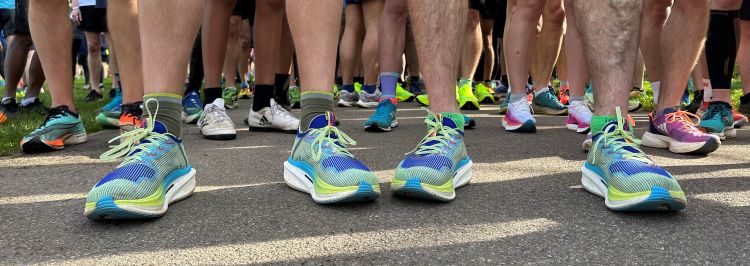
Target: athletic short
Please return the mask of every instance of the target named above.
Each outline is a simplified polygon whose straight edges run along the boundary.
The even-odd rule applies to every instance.
[[[30,34],[30,30],[28,22],[28,0],[16,0],[15,18],[14,29],[11,34],[21,33],[22,34]]]
[[[345,4],[361,4],[363,0],[345,0]]]
[[[237,16],[241,16],[243,20],[254,20],[255,14],[255,9],[256,3],[255,5],[256,0],[238,0],[235,6],[233,11],[233,15]]]
[[[469,7],[472,9],[478,10],[482,19],[490,19],[494,18],[497,4],[498,5],[497,0],[469,0]]]
[[[749,21],[750,21],[750,0],[744,0],[741,7],[740,12],[740,16],[739,14],[740,20]]]
[[[13,33],[14,32],[15,18],[15,9],[0,9],[0,26],[4,32],[6,36]]]
[[[99,32],[99,33],[107,31],[106,14],[107,9],[99,8],[94,7],[96,6],[80,6],[80,12],[82,17],[82,21],[80,22],[79,29],[85,32]]]

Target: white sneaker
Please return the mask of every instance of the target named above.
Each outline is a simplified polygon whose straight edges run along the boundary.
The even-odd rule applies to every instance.
[[[205,106],[202,114],[197,123],[204,138],[218,140],[228,140],[236,138],[236,133],[235,126],[226,112],[224,100],[221,98],[217,98],[214,102]]]
[[[343,107],[350,107],[354,105],[358,102],[359,98],[359,94],[355,92],[349,92],[345,90],[341,90],[339,93],[339,100],[337,104],[338,106]]]
[[[295,118],[291,113],[275,102],[272,98],[270,101],[270,107],[266,107],[256,112],[251,109],[250,110],[247,121],[250,131],[280,131],[290,133],[296,133],[299,126],[299,119]]]
[[[378,89],[374,93],[370,94],[362,90],[359,95],[359,99],[356,104],[360,107],[365,108],[372,108],[376,107],[380,103],[381,93]]]

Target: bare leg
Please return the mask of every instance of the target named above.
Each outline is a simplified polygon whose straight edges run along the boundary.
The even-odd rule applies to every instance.
[[[632,78],[632,87],[635,88],[642,88],[642,85],[644,77],[644,60],[640,52],[638,52],[637,55],[634,72]]]
[[[252,33],[252,27],[251,23],[254,21],[247,20],[243,20],[241,24],[240,41],[239,58],[239,62],[238,69],[239,67],[240,78],[242,83],[248,83],[247,76],[249,69],[250,40]]]
[[[138,25],[138,8],[136,0],[112,1],[108,3],[108,26],[112,40],[112,45],[115,46],[119,53],[126,56],[119,57],[119,70],[121,74],[121,81],[124,88],[122,92],[124,104],[142,101],[143,97],[143,79],[141,55],[141,50],[140,33]]]
[[[662,79],[662,57],[660,47],[660,41],[662,34],[664,24],[669,16],[670,10],[669,8],[672,4],[673,0],[645,0],[643,3],[643,15],[641,19],[642,29],[640,37],[640,48],[646,68],[648,72],[648,78],[649,82],[660,82]]]
[[[414,38],[414,33],[410,23],[407,22],[406,30],[405,43],[405,47],[404,56],[407,63],[408,71],[410,76],[418,76],[421,74],[420,63],[417,55],[417,50]]]
[[[365,30],[365,34],[364,41],[362,45],[362,63],[364,79],[364,84],[369,85],[373,85],[377,84],[379,66],[378,59],[378,44],[380,19],[384,8],[384,0],[368,0],[362,2],[362,7]]]
[[[33,45],[32,39],[30,34],[21,33],[17,33],[13,41],[8,43],[8,50],[6,54],[4,66],[5,68],[4,72],[6,84],[5,97],[15,98],[16,92],[16,87],[22,78],[27,61],[27,56],[31,46]]]
[[[480,26],[480,15],[478,10],[473,9],[469,9],[467,17],[465,30],[461,39],[463,41],[462,45],[462,49],[460,69],[458,73],[460,79],[467,79],[472,80],[476,71],[477,66],[480,60],[482,51],[482,34]]]
[[[315,92],[332,93],[336,62],[336,47],[335,43],[338,38],[340,29],[340,17],[342,5],[342,1],[307,0],[287,0],[286,9],[290,28],[296,47],[300,48],[297,53],[300,69],[300,76],[303,92]]]
[[[741,24],[740,29],[740,45],[738,50],[738,54],[737,61],[739,65],[740,69],[740,73],[743,84],[743,91],[745,94],[750,93],[750,21],[744,20],[739,23]]]
[[[291,70],[293,57],[294,53],[294,47],[293,43],[290,29],[286,17],[283,21],[282,26],[280,43],[279,47],[279,51],[277,54],[277,59],[276,74],[290,74]]]
[[[385,72],[400,73],[402,70],[401,58],[405,48],[405,36],[407,9],[408,8],[405,0],[386,0],[382,17],[380,21],[379,34],[379,52],[380,72]]]
[[[237,87],[236,81],[236,77],[238,69],[237,67],[240,59],[239,54],[240,47],[239,38],[242,20],[241,16],[233,15],[229,19],[228,34],[226,52],[223,65],[223,75],[225,79],[225,85],[228,87]]]
[[[534,90],[539,90],[549,85],[551,79],[552,71],[559,55],[561,46],[563,29],[563,24],[565,20],[565,15],[562,6],[562,0],[547,0],[544,9],[542,30],[536,43],[536,56],[534,60],[536,61],[535,67],[532,71],[532,77],[534,80]]]
[[[529,44],[531,44],[536,35],[535,29],[544,7],[545,1],[535,0],[525,0],[516,3],[509,18],[508,29],[504,36],[514,36],[510,38],[505,38],[505,44],[504,44],[506,60],[513,63],[508,64],[508,71],[511,90],[515,93],[525,93],[525,86],[531,64],[532,54],[532,49]],[[512,5],[509,1],[509,10]]]
[[[100,79],[100,75],[102,70],[101,51],[101,33],[95,32],[84,32],[86,39],[88,51],[88,57],[87,57],[90,76],[90,83],[91,89],[96,91],[101,94],[102,93],[98,85],[102,82]]]
[[[275,93],[275,79],[282,27],[284,13],[282,1],[272,0],[256,0],[256,13],[255,22],[256,30],[254,33],[254,41],[256,61],[256,77],[255,96],[253,99],[252,111],[257,112],[267,107],[270,107],[270,102]]]
[[[205,76],[205,88],[219,88],[221,84],[220,82],[222,69],[227,51],[227,43],[229,28],[229,21],[233,8],[237,0],[206,0],[205,11],[201,32],[202,38],[202,44],[203,64]]]
[[[364,38],[364,24],[361,5],[357,4],[348,4],[345,9],[346,23],[341,40],[339,51],[340,61],[340,68],[343,85],[350,85],[354,83],[353,78],[356,74],[357,64],[358,58],[360,55],[357,50],[357,43],[361,43],[362,38]]]
[[[484,53],[484,62],[483,71],[484,69],[483,78],[485,80],[491,80],[495,61],[495,53],[493,47],[493,33],[494,19],[481,19],[480,24],[482,36],[483,49]]]
[[[430,109],[436,113],[448,112],[459,113],[455,98],[455,73],[460,56],[461,38],[459,38],[465,30],[468,5],[465,1],[458,0],[441,2],[441,5],[436,5],[430,0],[409,0],[409,8],[415,40],[421,68],[425,69],[423,76],[430,100]]]
[[[104,34],[109,46],[108,45],[109,54],[108,71],[107,76],[111,77],[113,81],[112,88],[114,88],[118,85],[113,82],[117,81],[114,80],[116,76],[119,76],[119,67],[117,57],[117,52],[115,48],[110,34],[108,33],[104,33]]]
[[[38,54],[39,53],[34,53],[29,66],[28,73],[28,88],[25,95],[26,99],[39,97],[40,92],[42,87],[46,79]]]
[[[73,99],[73,81],[71,71],[72,58],[68,55],[59,51],[71,51],[72,41],[72,31],[68,17],[67,11],[68,7],[66,1],[31,0],[29,3],[29,20],[32,38],[35,40],[35,46],[48,81],[52,100],[51,107],[66,105],[70,111],[75,112],[75,105]],[[18,39],[18,34],[14,39],[14,41]]]

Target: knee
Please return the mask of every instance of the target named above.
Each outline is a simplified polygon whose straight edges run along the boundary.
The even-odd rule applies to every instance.
[[[553,24],[557,25],[562,26],[565,20],[565,14],[563,9],[562,6],[556,6],[554,7],[545,9],[544,16],[543,14],[544,18],[545,24]]]
[[[467,18],[467,25],[466,23],[467,29],[473,30],[479,25],[480,19],[479,11],[475,10],[469,10]]]
[[[402,20],[406,19],[408,10],[407,1],[399,0],[396,1],[392,0],[388,0],[384,8],[384,12],[388,13],[392,18],[398,20]]]
[[[89,53],[97,53],[101,52],[101,42],[99,41],[90,41],[92,42],[87,42],[87,48]]]

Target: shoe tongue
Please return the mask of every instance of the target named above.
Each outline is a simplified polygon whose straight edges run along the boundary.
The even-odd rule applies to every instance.
[[[323,128],[329,126],[335,126],[335,117],[333,113],[331,112],[327,112],[314,117],[313,119],[310,123],[308,128],[311,129],[316,129]]]
[[[463,132],[464,128],[465,118],[464,120],[464,115],[459,113],[450,113],[447,112],[443,113],[437,114],[436,113],[437,117],[431,117],[430,119],[434,120],[438,119],[441,120],[442,125],[448,127],[459,130],[459,131]]]
[[[608,122],[604,127],[601,133],[608,133],[616,131],[618,126],[616,120],[615,120]],[[621,136],[617,136],[615,140],[615,141],[629,143],[626,139]],[[629,146],[625,146],[624,149],[634,153],[638,153],[639,151]],[[624,124],[624,129],[629,132],[629,126],[626,120],[621,122]],[[598,139],[602,134],[596,134],[598,135],[594,137],[594,139]]]
[[[216,98],[213,102],[212,104],[218,108],[222,110],[225,110],[225,102],[223,98]],[[208,107],[207,105],[206,107]]]

